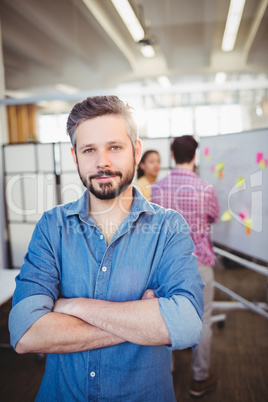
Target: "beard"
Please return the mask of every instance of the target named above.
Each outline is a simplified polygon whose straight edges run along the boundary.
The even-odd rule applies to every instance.
[[[88,190],[92,194],[97,198],[103,200],[109,200],[113,199],[117,197],[126,190],[128,186],[132,183],[135,173],[135,161],[132,167],[124,174],[120,171],[103,170],[99,170],[96,174],[89,175],[88,177],[82,175],[78,166],[78,172],[81,180],[83,184]],[[95,183],[91,181],[97,177],[102,177],[103,176],[107,177],[111,176],[116,176],[120,178],[119,184],[113,184],[112,182],[100,183]]]

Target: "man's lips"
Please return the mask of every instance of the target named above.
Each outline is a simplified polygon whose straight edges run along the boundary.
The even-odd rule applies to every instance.
[[[122,177],[122,176],[121,172],[116,172],[102,171],[104,172],[99,172],[96,174],[90,176],[89,179],[89,180],[93,180],[94,179],[98,181],[109,181],[109,180],[118,176],[118,177]]]
[[[110,180],[112,178],[116,177],[116,175],[111,175],[107,176],[98,176],[94,178],[95,180],[99,181],[103,181]]]

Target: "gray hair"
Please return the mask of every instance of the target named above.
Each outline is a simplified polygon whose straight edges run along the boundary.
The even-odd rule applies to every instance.
[[[67,133],[70,137],[71,143],[75,151],[76,149],[76,130],[79,124],[87,120],[102,116],[108,115],[123,116],[126,126],[127,132],[132,144],[134,150],[137,139],[137,125],[134,119],[133,114],[133,108],[126,104],[122,101],[116,96],[97,96],[95,97],[89,97],[82,101],[74,105],[68,117],[67,124]]]

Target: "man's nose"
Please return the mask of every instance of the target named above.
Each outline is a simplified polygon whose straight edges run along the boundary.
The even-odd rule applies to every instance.
[[[98,153],[97,164],[97,168],[102,168],[100,169],[106,168],[111,166],[111,163],[108,152],[104,150],[100,150]]]

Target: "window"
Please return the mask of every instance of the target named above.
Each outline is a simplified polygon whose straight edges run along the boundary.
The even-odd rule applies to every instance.
[[[171,135],[174,137],[182,135],[191,135],[194,133],[193,118],[193,109],[190,107],[180,107],[178,108],[173,108],[171,112]]]
[[[242,109],[240,105],[225,105],[220,107],[219,129],[220,134],[225,134],[230,133],[239,132],[243,131]]]
[[[162,109],[156,109],[150,110],[146,113],[147,125],[147,136],[152,138],[153,137],[169,137],[170,135],[170,125],[169,110],[168,108],[164,108]]]
[[[199,136],[204,136],[217,135],[219,131],[218,128],[218,107],[216,106],[198,106],[195,110],[195,133]]]
[[[58,142],[64,142],[68,141],[69,137],[67,135],[66,126],[68,115],[67,113],[65,114],[57,114],[43,115],[39,115],[38,120],[38,137],[39,141],[43,143]]]

